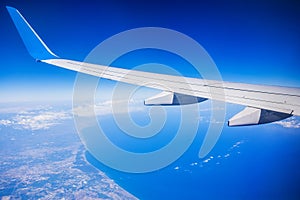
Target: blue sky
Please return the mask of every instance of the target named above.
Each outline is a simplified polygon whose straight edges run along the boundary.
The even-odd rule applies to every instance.
[[[300,39],[300,2],[292,1],[281,1],[231,0],[227,1],[215,0],[207,2],[201,1],[118,1],[72,1],[56,0],[4,1],[0,2],[0,92],[0,102],[8,102],[48,100],[52,102],[56,100],[72,100],[73,85],[77,73],[42,63],[36,63],[27,52],[5,7],[7,5],[17,8],[41,37],[52,51],[61,57],[82,61],[96,45],[113,35],[126,30],[141,27],[163,27],[176,30],[190,36],[202,45],[208,52],[215,62],[225,81],[300,87],[299,69]],[[255,191],[249,197],[272,194],[275,198],[277,193],[284,195],[296,195],[299,176],[297,172],[299,164],[297,159],[299,154],[299,129],[299,119],[290,117],[289,121],[283,121],[273,124],[260,126],[233,128],[223,128],[228,134],[223,134],[212,152],[215,161],[218,155],[226,156],[228,152],[223,149],[244,141],[246,145],[241,147],[242,157],[232,157],[224,168],[217,168],[217,174],[212,171],[199,170],[199,174],[192,177],[186,174],[181,178],[198,184],[185,184],[186,187],[194,186],[196,192],[205,180],[209,180],[213,187],[203,185],[203,192],[209,196],[211,191],[217,195],[227,194],[229,190],[245,196],[250,184]],[[70,110],[55,112],[50,110],[46,107],[45,111],[39,112],[35,115],[30,112],[16,115],[1,121],[2,125],[17,128],[21,127],[26,130],[39,130],[57,123],[57,119],[68,119],[73,116]],[[131,67],[128,65],[157,60],[163,60],[169,56],[164,53],[144,51],[119,60],[116,65],[122,67]],[[166,62],[174,65],[182,73],[188,76],[194,76],[193,72],[183,66],[184,62],[175,59]],[[198,134],[196,141],[190,149],[194,158],[198,156],[199,148],[203,141],[204,134]],[[228,116],[238,112],[242,106],[232,105],[229,110]],[[112,81],[103,81],[108,85],[99,95],[112,92],[110,88]],[[134,117],[144,123],[148,113],[144,112]],[[153,182],[147,180],[143,182],[152,185],[157,185],[157,177],[152,176]],[[209,102],[205,102],[201,105],[204,110],[204,114],[208,113]],[[119,128],[106,123],[108,132]],[[205,126],[198,129],[199,133],[206,131]],[[98,104],[98,108],[107,107],[105,103]],[[173,165],[172,172],[178,166],[183,169],[181,165]],[[202,120],[202,113],[195,120]],[[222,186],[229,180],[228,187]],[[101,110],[104,119],[105,111]],[[162,183],[168,178],[162,178]],[[2,111],[6,109],[2,104]],[[210,122],[209,118],[204,124]],[[168,172],[165,177],[169,176]]]
[[[8,5],[17,8],[24,16],[53,52],[62,57],[77,60],[83,60],[92,49],[102,41],[119,32],[134,28],[152,26],[169,28],[183,33],[193,38],[207,50],[217,65],[223,77],[227,81],[300,87],[299,75],[300,29],[300,4],[295,1],[213,1],[209,2],[193,1],[150,1],[146,2],[136,1],[31,1],[2,1],[0,9],[0,24],[1,28],[0,47],[0,79],[1,101],[14,101],[62,99],[67,100],[71,99],[74,80],[76,73],[41,63],[36,63],[27,52],[5,8]]]

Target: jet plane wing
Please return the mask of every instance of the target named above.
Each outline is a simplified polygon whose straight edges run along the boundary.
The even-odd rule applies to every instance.
[[[244,105],[245,109],[231,118],[228,122],[228,126],[235,126],[252,125],[268,123],[284,119],[295,115],[300,116],[300,88],[296,88],[273,86],[248,84],[231,82],[227,82],[201,79],[168,75],[134,70],[131,70],[76,61],[60,58],[51,51],[41,39],[17,9],[10,7],[6,7],[28,51],[32,57],[38,61],[86,74],[111,80],[158,89],[163,91],[163,92],[145,100],[145,105],[183,105],[201,102],[209,99]]]

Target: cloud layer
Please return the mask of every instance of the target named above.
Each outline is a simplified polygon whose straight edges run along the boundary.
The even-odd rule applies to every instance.
[[[276,124],[286,128],[300,128],[300,122],[299,118],[293,117],[287,119],[286,120],[274,122],[274,124]]]
[[[0,125],[5,126],[9,126],[15,129],[19,129],[32,130],[32,131],[37,130],[48,129],[53,126],[62,123],[63,119],[64,120],[72,118],[70,112],[64,111],[56,111],[42,110],[38,110],[40,111],[22,112],[8,119],[0,119]]]

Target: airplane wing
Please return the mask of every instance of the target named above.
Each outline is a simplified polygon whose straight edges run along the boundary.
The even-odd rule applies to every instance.
[[[247,106],[244,110],[232,117],[228,122],[228,126],[235,126],[252,125],[268,123],[284,119],[295,115],[300,116],[300,88],[296,88],[273,86],[248,84],[229,82],[225,82],[184,77],[153,73],[112,67],[64,59],[60,58],[51,51],[32,28],[17,9],[10,7],[6,7],[30,55],[38,61],[86,74],[116,81],[158,89],[163,91],[163,92],[145,100],[145,105],[182,105],[201,102],[209,99],[227,102]]]

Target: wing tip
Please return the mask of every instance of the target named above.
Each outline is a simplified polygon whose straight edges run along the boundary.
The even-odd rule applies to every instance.
[[[16,10],[16,8],[9,6],[5,6],[7,10]]]
[[[59,56],[58,56],[51,51],[38,35],[22,15],[16,8],[10,6],[6,6],[6,8],[12,20],[18,31],[18,32],[22,39],[29,53],[34,59],[43,60],[48,59],[59,58]]]

